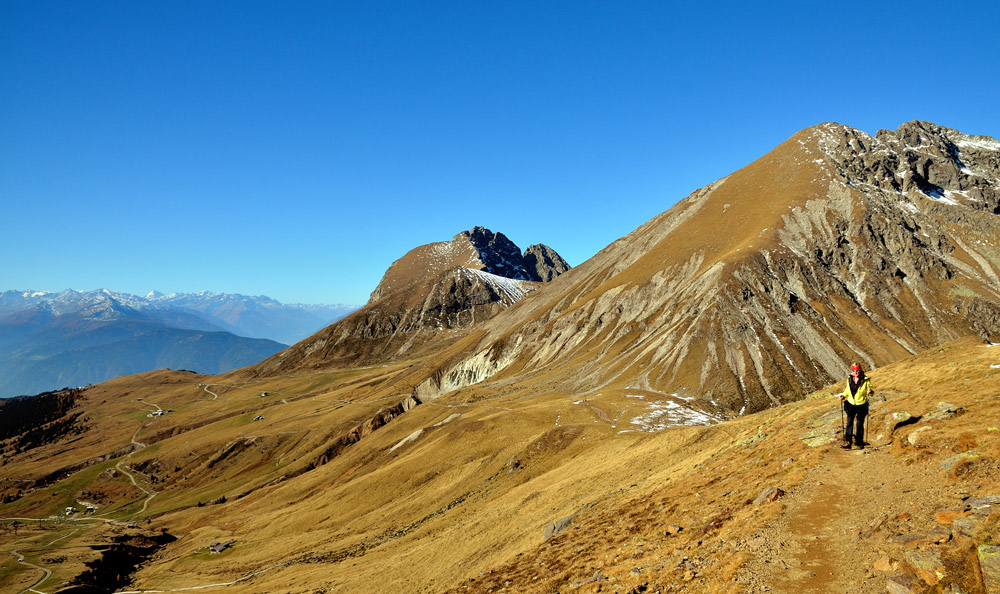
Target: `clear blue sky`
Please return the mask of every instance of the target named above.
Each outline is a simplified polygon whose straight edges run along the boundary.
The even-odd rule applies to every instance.
[[[447,239],[478,224],[504,233],[521,247],[545,242],[575,266],[695,190],[749,163],[802,128],[833,120],[873,133],[917,118],[976,134],[1000,135],[1000,20],[994,2],[908,3],[522,2],[58,2],[5,0],[0,12],[0,289],[111,289],[135,293],[206,290],[268,295],[285,302],[363,303],[390,263],[416,245]]]

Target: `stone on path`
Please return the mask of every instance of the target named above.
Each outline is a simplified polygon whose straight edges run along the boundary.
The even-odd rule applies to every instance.
[[[886,589],[889,594],[915,594],[926,591],[926,589],[918,577],[910,573],[900,573],[889,577],[886,581]]]
[[[898,563],[893,561],[890,557],[884,556],[873,564],[873,568],[877,570],[885,573],[889,573],[897,570],[899,565]]]
[[[774,501],[785,494],[783,490],[777,487],[772,486],[764,489],[754,501],[754,505],[760,505],[764,503]]]
[[[907,411],[891,412],[887,417],[885,425],[886,430],[891,434],[896,429],[901,426],[909,423],[914,417]]]
[[[950,525],[954,523],[957,519],[965,517],[970,514],[969,512],[958,510],[942,510],[937,512],[936,513],[936,519],[939,524]]]
[[[978,519],[974,517],[960,517],[952,522],[952,529],[956,535],[962,535],[970,537],[974,535],[980,523]]]
[[[592,576],[576,582],[571,585],[572,588],[578,588],[582,586],[590,583],[601,582],[607,581],[607,577],[602,574],[600,570],[597,570]]]
[[[873,520],[868,529],[864,534],[864,538],[869,538],[887,521],[888,517],[886,514],[882,514],[874,520]]]
[[[947,419],[965,412],[965,408],[945,402],[939,402],[935,410],[932,411],[924,416],[924,420],[940,420]]]
[[[841,412],[839,406],[826,411],[811,419],[808,423],[809,429],[799,437],[808,447],[817,447],[833,443],[842,439],[841,420]]]
[[[973,514],[980,515],[988,515],[995,511],[1000,511],[1000,495],[990,495],[985,497],[973,499],[966,501],[966,507],[971,510]]]
[[[914,423],[920,420],[920,417],[911,415],[908,411],[900,411],[887,414],[883,429],[875,438],[874,442],[878,445],[884,445],[888,443],[896,429],[902,426]]]
[[[919,447],[922,444],[926,445],[925,443],[928,437],[927,433],[933,430],[933,428],[929,426],[925,426],[911,432],[907,437],[907,441],[913,446]]]
[[[905,556],[907,562],[914,570],[917,575],[929,586],[936,586],[946,575],[945,567],[939,551],[933,550],[924,550],[920,551],[908,551]]]

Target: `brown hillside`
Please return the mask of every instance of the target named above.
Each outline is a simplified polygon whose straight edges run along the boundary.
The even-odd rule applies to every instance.
[[[134,589],[170,591],[225,583],[206,592],[490,591],[541,592],[570,590],[788,592],[788,576],[835,572],[838,580],[810,591],[841,592],[843,584],[861,584],[860,592],[884,591],[887,578],[920,577],[920,559],[939,559],[947,579],[971,592],[987,592],[977,576],[980,545],[989,554],[1000,513],[985,497],[1000,494],[1000,400],[996,397],[998,349],[969,338],[871,372],[878,394],[869,425],[874,449],[844,453],[831,444],[840,430],[836,400],[825,397],[831,386],[809,399],[713,426],[655,428],[648,419],[666,403],[645,390],[609,391],[590,397],[539,383],[514,387],[488,381],[419,406],[396,407],[401,370],[390,368],[272,379],[270,384],[220,385],[180,374],[127,378],[86,391],[81,407],[89,413],[93,435],[107,435],[108,448],[139,442],[146,446],[35,489],[1,508],[3,518],[24,518],[20,532],[2,546],[55,573],[38,587],[51,592],[99,556],[87,547],[115,536],[165,530],[180,538],[159,551],[135,577]],[[70,457],[66,442],[5,460],[5,476],[23,478],[48,474]],[[43,574],[20,563],[0,566],[0,583],[29,585]],[[48,519],[79,500],[98,504],[97,513],[67,520]],[[781,488],[786,494],[775,503],[751,503],[769,485]],[[844,498],[837,514],[823,514],[831,488]],[[547,523],[570,517],[559,535],[546,539]],[[219,555],[207,552],[209,543],[234,540],[233,546]],[[175,410],[161,418],[147,415],[157,406]],[[894,426],[905,412],[918,422]]]

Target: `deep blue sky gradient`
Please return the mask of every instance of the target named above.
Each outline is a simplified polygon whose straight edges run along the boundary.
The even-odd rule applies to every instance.
[[[447,239],[478,224],[505,233],[521,247],[545,242],[575,266],[700,187],[748,164],[802,128],[833,120],[873,133],[917,118],[976,134],[1000,135],[1000,10],[991,2],[935,3],[497,2],[81,2],[5,1],[0,10],[0,289],[110,289],[137,293],[206,290],[268,295],[285,302],[363,303],[391,262],[416,245]]]

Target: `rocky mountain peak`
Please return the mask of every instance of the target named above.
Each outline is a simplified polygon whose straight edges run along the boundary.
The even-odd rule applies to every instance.
[[[503,234],[480,226],[454,235],[451,241],[430,243],[414,248],[390,265],[364,308],[292,347],[289,351],[262,363],[252,373],[265,375],[310,364],[354,364],[392,359],[401,355],[409,355],[468,330],[497,315],[570,268],[563,258],[549,246],[534,244],[523,253],[517,245]]]
[[[884,197],[889,193],[903,193],[910,201],[928,198],[951,206],[961,205],[998,214],[1000,209],[1000,143],[991,137],[967,135],[955,130],[924,121],[911,121],[903,124],[895,130],[880,129],[874,138],[861,131],[837,124],[824,124],[815,128],[819,135],[818,144],[827,159],[837,167],[840,180],[850,185]]]
[[[477,251],[485,272],[512,279],[540,282],[548,282],[571,268],[554,249],[542,244],[534,244],[522,253],[516,245],[500,232],[495,233],[481,226],[476,226],[470,231],[465,231],[455,236],[456,240],[463,238],[468,240]]]
[[[528,266],[519,247],[504,235],[481,226],[476,226],[470,230],[457,233],[451,241],[426,244],[413,249],[391,265],[371,295],[368,303],[372,304],[387,295],[411,284],[444,274],[457,266],[482,271],[496,276],[519,281],[548,281],[570,268],[552,248],[545,248],[550,265],[537,269],[539,259],[536,255]]]

